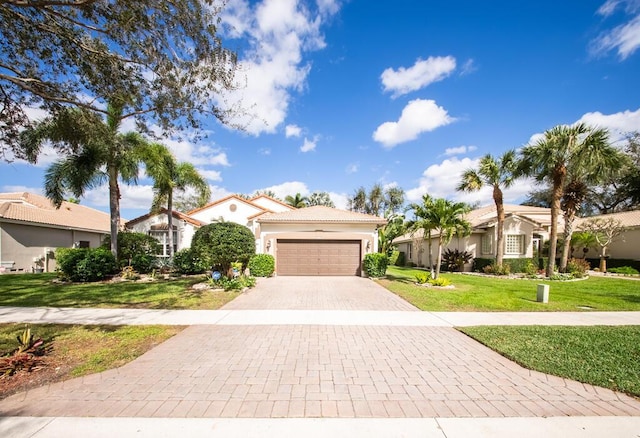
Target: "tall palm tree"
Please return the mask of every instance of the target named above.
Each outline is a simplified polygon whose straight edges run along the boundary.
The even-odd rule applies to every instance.
[[[303,196],[299,193],[296,193],[295,196],[287,195],[285,198],[285,203],[295,208],[302,208],[307,207],[307,198]]]
[[[462,191],[471,192],[480,190],[485,186],[492,186],[492,192],[497,214],[497,234],[496,265],[502,266],[504,254],[504,228],[505,214],[502,188],[507,189],[514,183],[517,166],[516,154],[514,150],[510,150],[505,153],[497,160],[490,154],[485,155],[481,160],[477,169],[469,169],[464,172],[460,183],[457,188],[458,191]]]
[[[435,227],[435,226],[429,213],[433,206],[434,198],[427,194],[423,195],[423,200],[422,204],[413,203],[409,205],[409,209],[412,210],[416,219],[407,223],[407,230],[413,235],[420,230],[423,232],[423,238],[427,241],[428,247],[428,264],[433,278],[434,273],[432,251],[432,243],[431,234]]]
[[[520,174],[534,177],[538,182],[549,181],[552,189],[550,244],[549,262],[546,268],[546,275],[550,277],[554,273],[558,230],[558,217],[561,210],[561,200],[567,183],[568,175],[579,172],[573,170],[580,169],[584,178],[595,180],[602,179],[614,169],[622,166],[622,155],[608,143],[608,130],[591,127],[583,123],[578,123],[570,126],[564,125],[557,126],[545,132],[543,138],[534,144],[525,146],[522,150],[519,170]]]
[[[173,198],[175,190],[183,191],[191,187],[197,192],[198,207],[207,203],[211,195],[210,189],[206,179],[202,177],[191,163],[183,162],[178,162],[166,146],[158,143],[152,143],[142,150],[140,155],[146,166],[146,172],[154,181],[154,197],[151,210],[155,212],[166,206],[167,212],[169,256],[173,258],[174,252],[173,225]]]
[[[109,190],[111,249],[112,253],[117,256],[117,236],[120,225],[120,196],[119,179],[127,183],[136,183],[140,162],[136,151],[149,144],[140,134],[133,132],[119,133],[123,111],[126,101],[114,98],[108,105],[106,121],[95,113],[82,109],[73,108],[61,112],[54,117],[45,119],[23,133],[21,141],[23,147],[31,157],[36,157],[45,141],[51,141],[54,147],[65,156],[53,163],[45,173],[45,194],[59,208],[67,192],[71,192],[78,199],[88,190],[100,186],[107,181]]]

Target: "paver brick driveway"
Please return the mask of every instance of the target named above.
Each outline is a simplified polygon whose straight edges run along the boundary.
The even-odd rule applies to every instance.
[[[129,364],[118,369],[53,385],[10,397],[0,402],[0,415],[65,416],[216,417],[476,417],[598,415],[640,415],[640,402],[630,397],[607,390],[523,369],[453,329],[441,327],[336,326],[288,325],[247,326],[193,326]],[[312,279],[282,278],[269,280],[231,306],[255,308],[262,299],[267,307],[308,305],[333,310],[344,293],[343,307],[376,308],[382,301],[396,307],[396,298],[369,280],[324,278]],[[330,301],[315,295],[323,289],[334,296]],[[349,289],[362,298],[363,302],[354,302],[348,297]],[[287,288],[292,288],[293,301],[287,295]],[[272,290],[274,284],[283,290]]]

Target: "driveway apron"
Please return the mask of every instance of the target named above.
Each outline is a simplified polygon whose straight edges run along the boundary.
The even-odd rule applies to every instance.
[[[39,388],[0,400],[0,416],[189,417],[467,417],[640,416],[640,401],[616,392],[524,369],[453,329],[446,327],[271,325],[209,325],[190,327],[132,362],[120,368]],[[282,277],[261,280],[254,289],[225,306],[225,310],[372,310],[417,311],[413,307],[368,279],[344,277]]]

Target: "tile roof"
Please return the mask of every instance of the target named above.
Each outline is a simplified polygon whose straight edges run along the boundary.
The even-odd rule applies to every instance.
[[[253,202],[260,199],[266,199],[281,205],[290,209],[294,208],[288,204],[285,203],[280,200],[274,198],[267,195],[261,194],[250,199],[251,202]]]
[[[64,201],[58,210],[46,197],[32,193],[23,192],[19,193],[0,193],[0,219],[54,226],[59,227],[108,233],[110,229],[110,218],[109,214],[85,206]]]
[[[370,223],[383,225],[387,223],[386,219],[380,217],[323,206],[312,206],[279,213],[267,213],[260,216],[256,221],[260,223]]]
[[[635,211],[630,211],[614,213],[582,218],[578,218],[576,226],[590,219],[596,218],[605,219],[612,218],[616,219],[621,222],[621,225],[625,227],[631,228],[640,226],[640,210],[633,210]]]
[[[183,220],[195,226],[200,227],[206,225],[206,223],[191,217],[186,214],[173,210],[172,215],[175,218],[179,220]],[[147,219],[156,215],[166,215],[168,210],[165,208],[161,208],[158,212],[148,213],[133,219],[126,222],[126,226],[132,225],[143,221]]]

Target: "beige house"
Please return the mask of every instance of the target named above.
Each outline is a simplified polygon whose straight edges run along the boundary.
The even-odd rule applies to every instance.
[[[607,249],[607,253],[611,259],[621,259],[640,260],[640,210],[622,212],[596,216],[586,218],[582,218],[577,221],[576,228],[578,228],[579,224],[590,219],[597,218],[603,219],[612,218],[618,220],[625,229],[623,233],[615,239]],[[596,258],[600,256],[599,248],[593,248],[587,255],[588,258]]]
[[[377,229],[387,223],[386,219],[374,216],[322,206],[315,206],[278,213],[266,213],[255,218],[259,252],[275,255],[276,273],[280,275],[351,275],[362,276],[362,261],[367,253],[377,252],[378,238]]]
[[[271,254],[276,259],[276,275],[362,275],[362,261],[366,253],[377,252],[377,229],[387,222],[382,218],[320,206],[297,209],[267,196],[263,195],[248,200],[236,195],[231,195],[184,214],[173,212],[178,224],[174,226],[175,250],[190,247],[192,237],[196,229],[205,224],[224,221],[238,223],[250,229],[255,236],[256,252]],[[127,229],[154,235],[161,243],[165,242],[168,228],[165,214],[145,215],[128,222]]]
[[[15,272],[49,272],[56,269],[54,254],[56,248],[89,247],[98,247],[111,228],[109,214],[81,205],[65,201],[58,210],[46,197],[30,193],[0,193],[0,273]]]
[[[517,205],[505,204],[504,243],[504,258],[530,258],[540,251],[542,242],[548,238],[550,225],[550,209]],[[466,237],[455,236],[450,243],[443,248],[452,250],[467,251],[472,254],[473,258],[495,258],[497,253],[497,215],[495,205],[490,205],[472,211],[466,215],[465,219],[470,222],[472,229],[471,235]],[[429,258],[427,242],[421,230],[412,235],[408,233],[393,240],[400,251],[404,252],[406,261],[414,263],[419,266],[427,266]],[[433,234],[432,239],[434,261],[437,249],[437,234]],[[473,263],[468,263],[465,269],[470,271]]]

